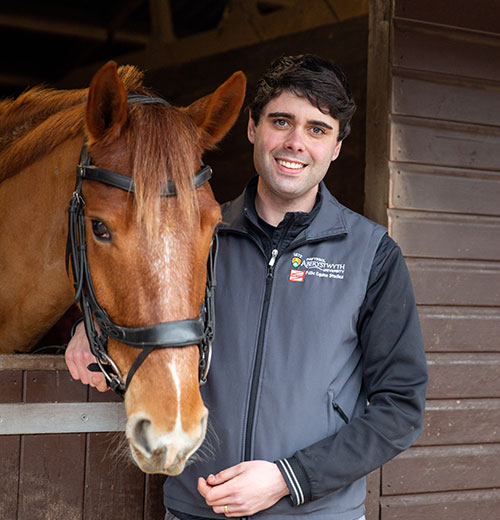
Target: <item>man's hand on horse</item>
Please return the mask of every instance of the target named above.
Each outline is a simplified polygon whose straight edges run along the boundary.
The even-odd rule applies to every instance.
[[[102,373],[89,371],[87,367],[92,363],[96,363],[96,359],[91,352],[85,330],[83,322],[80,322],[77,326],[74,334],[67,347],[65,355],[65,360],[72,377],[76,380],[80,380],[84,384],[88,384],[94,387],[100,392],[104,392],[109,389]]]
[[[210,475],[205,479],[201,477],[198,480],[198,490],[208,505],[212,507],[215,513],[223,514],[227,517],[233,517],[250,516],[270,507],[290,493],[281,473],[276,464],[267,461],[257,460],[244,462],[224,470],[215,475]]]

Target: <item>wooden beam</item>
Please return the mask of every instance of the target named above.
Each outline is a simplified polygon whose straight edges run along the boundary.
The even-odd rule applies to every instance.
[[[0,404],[0,435],[39,434],[105,432],[124,431],[126,420],[125,408],[123,402],[111,402],[107,403],[30,403]]]
[[[29,31],[50,34],[56,36],[62,36],[106,42],[109,36],[108,29],[104,27],[100,27],[79,21],[72,23],[49,19],[45,19],[30,17],[28,13],[22,15],[13,15],[0,13],[0,28]],[[114,40],[120,42],[141,45],[145,45],[150,41],[150,36],[144,34],[121,31],[117,31],[114,35]]]

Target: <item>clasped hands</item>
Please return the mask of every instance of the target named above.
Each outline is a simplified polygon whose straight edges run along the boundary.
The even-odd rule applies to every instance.
[[[287,485],[280,471],[275,463],[259,460],[244,462],[224,470],[215,475],[209,475],[206,479],[201,477],[198,480],[198,490],[215,513],[224,514],[228,517],[250,516],[272,506],[283,497],[289,494]]]

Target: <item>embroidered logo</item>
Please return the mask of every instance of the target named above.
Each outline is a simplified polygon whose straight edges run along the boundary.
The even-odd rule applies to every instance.
[[[305,276],[305,271],[292,269],[290,271],[289,277],[289,281],[296,282],[304,282]]]
[[[289,281],[297,281],[304,282],[306,276],[314,276],[318,278],[333,279],[344,279],[346,267],[345,263],[336,262],[332,261],[328,261],[323,258],[317,257],[311,257],[305,258],[299,253],[294,253],[291,259],[292,269],[290,270]]]

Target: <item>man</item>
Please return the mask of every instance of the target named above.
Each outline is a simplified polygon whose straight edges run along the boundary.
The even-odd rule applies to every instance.
[[[411,283],[400,249],[388,236],[385,229],[340,205],[321,182],[331,164],[338,156],[355,108],[347,82],[339,68],[317,57],[306,55],[282,58],[274,62],[257,85],[256,94],[249,108],[248,138],[254,146],[254,163],[258,176],[251,181],[241,196],[223,208],[223,223],[219,229],[218,291],[216,297],[217,329],[212,370],[202,395],[211,415],[213,438],[207,441],[209,454],[189,466],[179,477],[167,479],[163,490],[168,519],[195,520],[221,517],[236,517],[356,520],[364,517],[365,475],[410,446],[421,432],[427,379],[425,356]],[[74,376],[88,378],[83,366]]]

